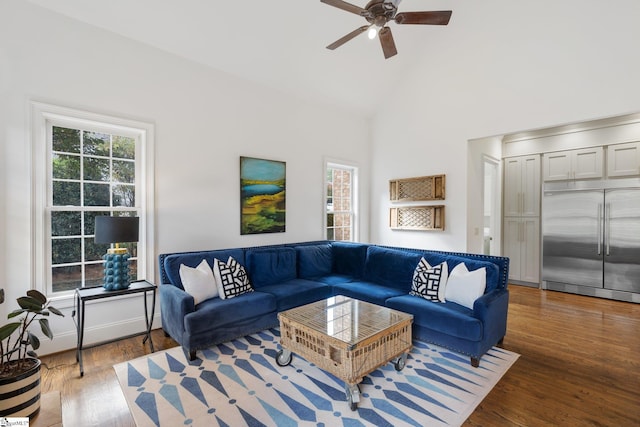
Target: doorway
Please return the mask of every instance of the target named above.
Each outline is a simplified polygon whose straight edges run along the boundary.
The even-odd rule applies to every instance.
[[[500,220],[501,216],[500,203],[500,160],[484,154],[483,159],[483,174],[484,178],[483,191],[483,254],[490,255],[500,255],[501,251],[500,245],[501,239],[501,235]]]

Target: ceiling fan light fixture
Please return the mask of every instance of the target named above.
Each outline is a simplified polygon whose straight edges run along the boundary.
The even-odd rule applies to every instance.
[[[379,27],[372,25],[368,30],[367,35],[370,40],[373,40],[378,35]]]

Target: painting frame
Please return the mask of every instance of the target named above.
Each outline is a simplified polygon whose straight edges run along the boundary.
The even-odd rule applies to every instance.
[[[275,233],[282,233],[286,231],[286,162],[282,161],[240,156],[240,235]]]

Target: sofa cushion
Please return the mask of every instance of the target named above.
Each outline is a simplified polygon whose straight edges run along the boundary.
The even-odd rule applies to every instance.
[[[341,283],[333,285],[333,293],[336,295],[342,295],[353,298],[384,306],[387,299],[393,297],[407,293],[408,292],[394,288],[380,285],[372,282],[364,281],[354,281],[352,282]]]
[[[327,298],[332,295],[332,287],[326,284],[305,279],[294,279],[289,281],[261,287],[259,291],[269,293],[275,296],[277,303],[277,310],[281,311]]]
[[[166,256],[164,260],[164,270],[170,283],[184,290],[182,282],[180,278],[179,270],[181,264],[194,268],[199,265],[202,259],[206,259],[209,265],[213,268],[213,259],[216,258],[226,260],[231,256],[240,263],[244,265],[244,251],[241,249],[230,249],[226,250],[218,250],[194,252],[182,253],[174,254]]]
[[[410,294],[411,295],[419,296],[427,300],[438,302],[445,302],[445,291],[448,275],[448,264],[444,262],[433,267],[422,257],[414,272]]]
[[[464,306],[472,310],[475,300],[484,294],[486,286],[486,268],[484,267],[478,269],[470,272],[467,268],[465,263],[459,263],[452,271],[446,289],[446,299]]]
[[[218,259],[214,259],[214,266],[213,271],[216,281],[219,297],[222,299],[229,299],[243,294],[249,292],[253,292],[253,288],[251,284],[248,276],[243,266],[232,257],[229,257],[226,263]]]
[[[417,265],[421,258],[421,254],[401,250],[370,246],[367,252],[365,271],[365,280],[404,291],[408,295],[412,282],[413,274]]]
[[[367,252],[369,245],[350,242],[334,242],[331,243],[333,263],[333,273],[354,277],[359,279],[363,278]]]
[[[196,305],[205,300],[211,298],[218,296],[218,290],[212,269],[204,258],[201,262],[196,268],[190,267],[183,264],[180,265],[179,274],[185,290],[188,293],[193,296]]]
[[[295,248],[297,255],[298,277],[301,278],[306,279],[324,276],[331,274],[332,270],[332,260],[333,262],[331,246],[328,244],[319,245],[299,246]]]
[[[429,264],[436,265],[442,262],[446,261],[450,272],[460,263],[464,262],[469,271],[473,271],[483,267],[486,267],[486,288],[485,293],[489,292],[497,288],[500,281],[498,266],[492,262],[476,260],[455,255],[451,255],[428,251],[422,254]]]
[[[260,292],[249,292],[241,295],[235,298],[223,300],[219,298],[213,298],[205,301],[198,306],[195,312],[187,314],[184,319],[184,323],[186,332],[191,335],[205,332],[214,328],[221,328],[227,325],[232,325],[237,323],[246,321],[246,319],[260,316],[272,312],[276,311],[276,298],[271,294]]]
[[[407,295],[403,295],[387,299],[386,306],[390,308],[412,314],[414,324],[466,340],[479,341],[483,338],[483,323],[472,315],[472,311],[458,304],[449,302],[443,303],[435,303],[415,296]]]
[[[284,282],[297,278],[296,261],[296,249],[289,247],[279,247],[281,248],[257,249],[249,249],[246,253],[246,263],[252,284],[257,290],[261,287]]]

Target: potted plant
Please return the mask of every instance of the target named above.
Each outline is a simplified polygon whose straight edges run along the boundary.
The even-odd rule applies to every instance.
[[[48,322],[48,316],[52,313],[59,316],[64,316],[59,310],[51,306],[46,296],[36,290],[29,290],[26,295],[18,298],[17,302],[20,308],[15,310],[8,314],[8,319],[13,320],[0,328],[0,417],[34,417],[40,409],[40,368],[41,364],[35,351],[40,347],[40,339],[29,330],[33,322],[37,320],[43,334],[53,340],[53,335]],[[0,289],[0,304],[4,302],[4,289]]]

